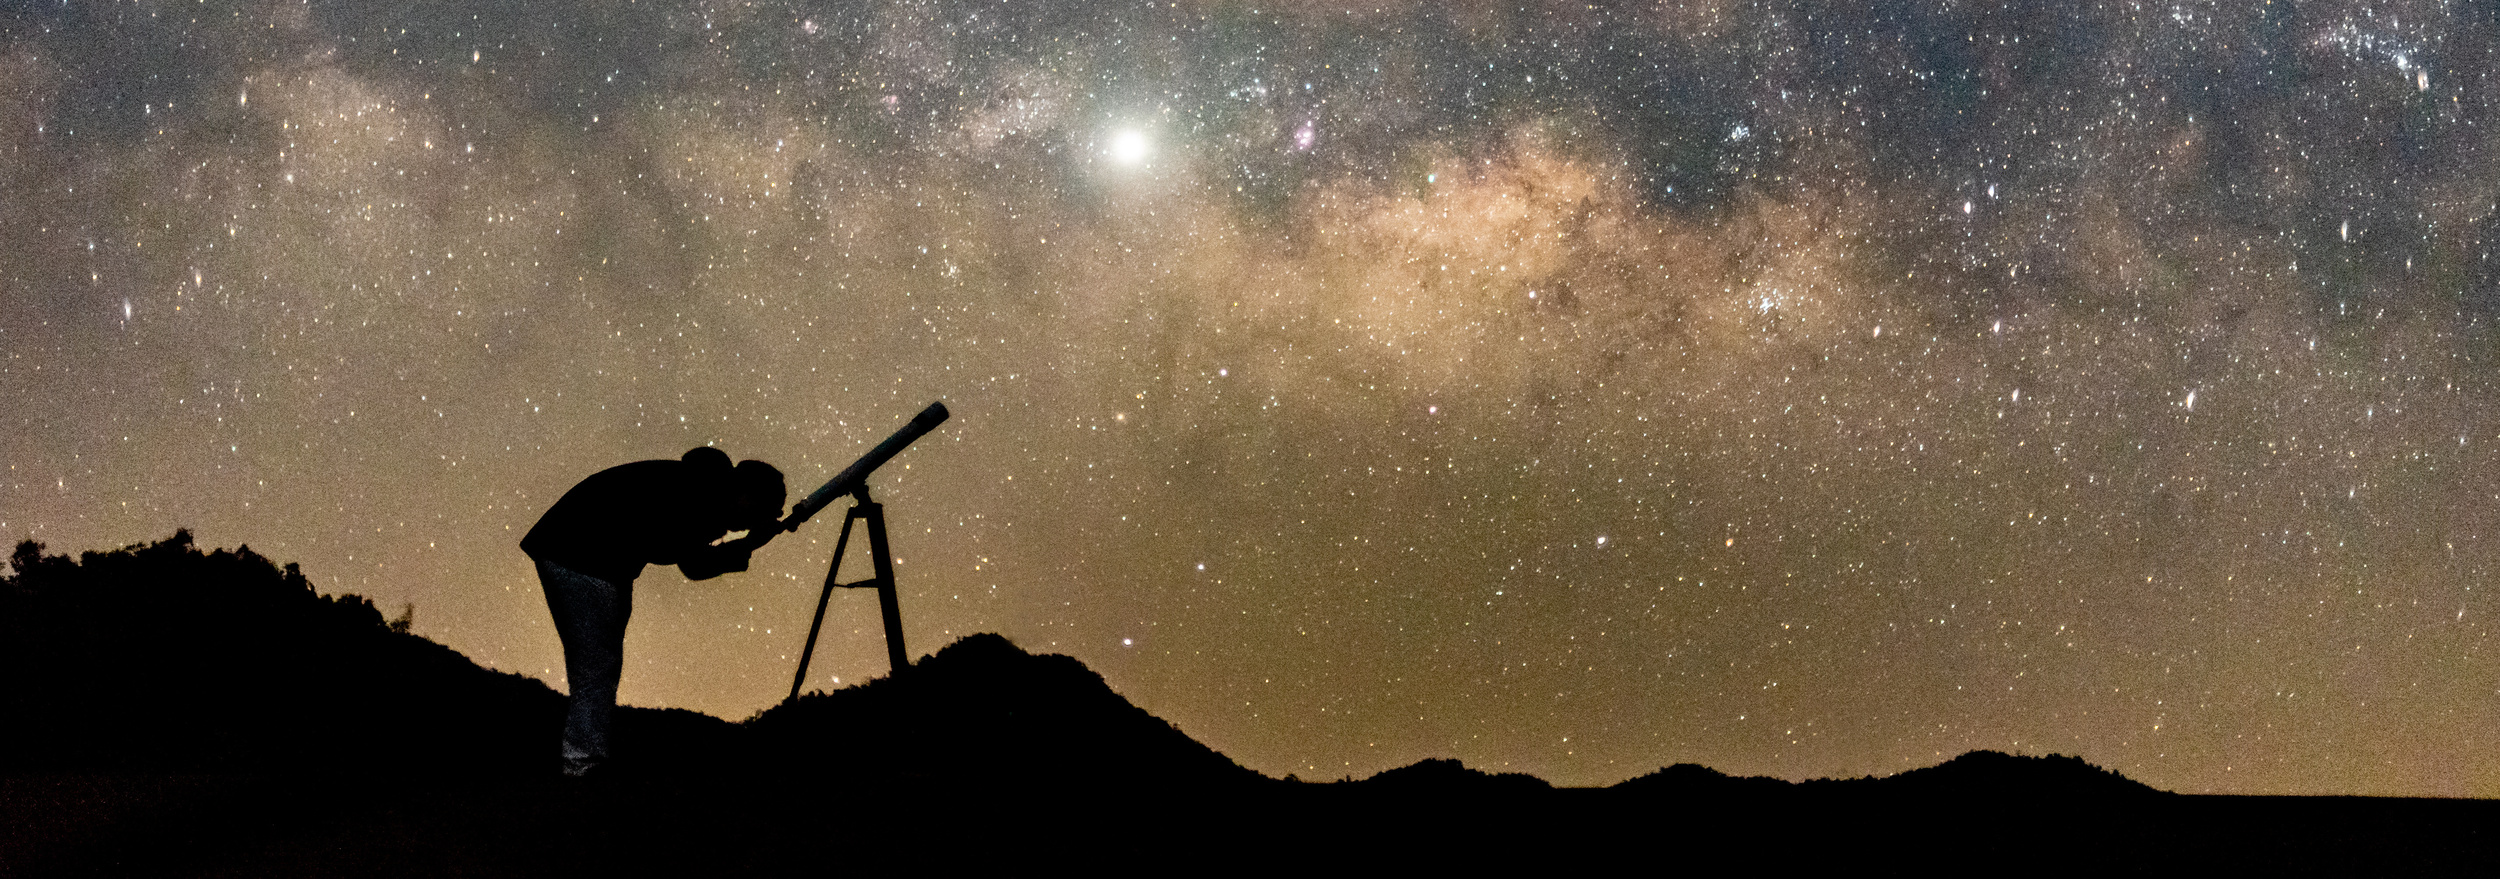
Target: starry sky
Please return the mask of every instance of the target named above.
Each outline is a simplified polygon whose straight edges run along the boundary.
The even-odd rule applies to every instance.
[[[2500,796],[2500,660],[2493,643],[2500,530],[2500,8],[2463,2],[1531,2],[760,0],[756,2],[48,0],[0,9],[0,531],[72,552],[160,539],[185,526],[210,546],[250,545],[490,666],[564,683],[558,643],[518,536],[574,481],[605,466],[710,445],[779,464],[803,493],[936,399],[955,417],[880,473],[914,655],[980,630],[1081,659],[1132,700],[1257,771],[1334,780],[1437,756],[1589,786],[1684,762],[1789,778],[1896,773],[1973,749],[2072,754],[2174,791]],[[622,698],[743,719],[784,694],[841,519],[830,513],[759,553],[754,572],[696,584],[658,568],[640,580]],[[886,672],[873,597],[836,594],[809,687],[834,688]]]

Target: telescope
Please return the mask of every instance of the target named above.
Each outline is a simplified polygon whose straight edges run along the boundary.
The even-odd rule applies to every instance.
[[[891,556],[881,504],[871,500],[866,479],[898,453],[948,419],[950,414],[942,402],[934,402],[894,433],[794,506],[779,526],[784,531],[793,530],[835,499],[848,495],[857,501],[846,515],[788,698],[794,701],[799,696],[831,595],[836,588],[874,588],[878,592],[889,661],[894,676],[899,677],[909,667],[904,645]],[[837,580],[854,524],[865,522],[874,574],[871,579],[847,584]]]
[[[912,443],[948,419],[951,414],[942,402],[933,402],[904,426],[795,505],[782,523],[782,531],[792,531],[838,497],[849,494],[861,494],[864,501],[867,477]]]

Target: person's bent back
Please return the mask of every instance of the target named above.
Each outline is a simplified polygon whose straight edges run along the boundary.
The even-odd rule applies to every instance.
[[[609,726],[621,674],[623,641],[632,601],[632,586],[647,564],[676,565],[691,579],[700,580],[747,568],[749,555],[779,533],[778,517],[787,492],[780,472],[767,463],[750,460],[733,467],[726,453],[700,446],[676,460],[639,461],[608,468],[578,483],[546,511],[520,544],[535,563],[564,651],[570,694],[561,752],[565,773],[580,776],[607,759]],[[734,530],[749,530],[747,537],[723,543],[719,540]]]

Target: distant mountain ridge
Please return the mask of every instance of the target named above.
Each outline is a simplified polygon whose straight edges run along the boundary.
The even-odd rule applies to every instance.
[[[2056,798],[2097,802],[2172,795],[2074,757],[2062,755],[2034,756],[2012,755],[1990,750],[1975,750],[1956,757],[1944,763],[1884,777],[1868,776],[1851,779],[1816,779],[1793,783],[1778,778],[1730,776],[1696,764],[1678,764],[1614,785],[1614,789],[1651,795],[1740,801],[1793,796],[1841,797],[1877,795],[1893,798]]]

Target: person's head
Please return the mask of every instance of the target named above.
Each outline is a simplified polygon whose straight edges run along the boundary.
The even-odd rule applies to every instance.
[[[786,484],[783,475],[777,468],[763,461],[750,459],[737,463],[732,476],[734,501],[733,524],[750,529],[778,521],[787,497]]]
[[[732,459],[723,451],[715,447],[702,446],[690,449],[680,457],[682,461],[693,466],[699,471],[705,474],[707,478],[725,478],[733,469]]]

